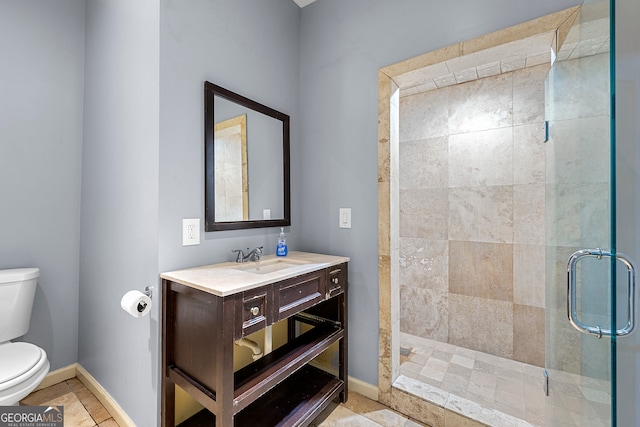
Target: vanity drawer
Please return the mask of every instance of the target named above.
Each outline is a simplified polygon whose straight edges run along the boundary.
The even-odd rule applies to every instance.
[[[276,315],[279,321],[320,302],[325,299],[326,279],[325,269],[320,271],[307,274],[284,281],[276,285],[274,291],[274,300],[275,304],[278,308]]]
[[[333,297],[345,291],[347,283],[348,277],[348,272],[346,263],[335,266],[328,269],[328,279],[326,295],[326,299]]]
[[[268,287],[263,288],[252,291],[243,292],[241,300],[242,326],[242,336],[245,336],[264,328],[269,325],[268,321],[269,313],[268,292]]]

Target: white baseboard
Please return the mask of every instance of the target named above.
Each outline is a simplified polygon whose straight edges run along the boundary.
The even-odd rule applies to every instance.
[[[358,379],[348,375],[348,390],[362,395],[374,401],[378,401],[378,387]],[[312,364],[311,365],[330,373],[337,376],[337,369],[329,364],[323,362],[319,362],[317,359],[309,363]]]
[[[37,388],[36,391],[76,377],[87,387],[100,402],[119,425],[123,427],[136,427],[135,424],[126,413],[110,395],[95,379],[87,370],[77,363],[56,370],[49,373]]]
[[[64,367],[48,373],[43,380],[34,391],[46,388],[59,383],[67,380],[76,377],[76,372],[78,364],[74,363],[66,367]]]
[[[77,366],[77,377],[96,397],[113,417],[118,424],[123,427],[136,427],[135,423],[131,420],[127,414],[102,386],[93,378],[89,372],[85,370],[79,363]]]
[[[378,401],[378,394],[379,390],[377,386],[368,383],[353,377],[349,376],[348,379],[348,383],[349,391],[353,391],[375,401]]]

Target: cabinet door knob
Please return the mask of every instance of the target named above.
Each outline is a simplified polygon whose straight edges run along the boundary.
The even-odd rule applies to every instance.
[[[252,307],[250,310],[251,314],[254,316],[258,315],[259,311],[259,307]]]
[[[332,278],[331,281],[332,283],[337,284],[339,283],[339,279],[337,278]]]

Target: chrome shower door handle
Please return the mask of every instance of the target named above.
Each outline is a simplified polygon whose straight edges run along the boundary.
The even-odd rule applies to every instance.
[[[605,257],[611,258],[615,256],[610,252],[598,248],[596,249],[584,249],[574,252],[569,258],[567,266],[567,312],[570,323],[580,332],[597,336],[599,339],[603,336],[610,336],[614,333],[609,329],[603,329],[599,325],[593,326],[586,325],[579,320],[577,313],[577,297],[576,270],[578,262],[582,259],[588,257],[594,257],[598,259]],[[622,262],[627,268],[627,289],[629,298],[627,307],[628,313],[627,323],[625,328],[615,330],[615,335],[620,337],[628,335],[635,329],[635,268],[633,263],[628,257],[621,253],[617,253],[615,257],[616,261]]]

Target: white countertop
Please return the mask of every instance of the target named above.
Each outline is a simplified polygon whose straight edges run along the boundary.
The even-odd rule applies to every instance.
[[[255,288],[307,273],[343,263],[348,262],[349,257],[336,256],[294,251],[284,257],[278,257],[274,255],[263,256],[260,261],[254,262],[250,261],[244,263],[228,262],[162,273],[161,278],[169,280],[219,296],[226,296]],[[277,263],[291,265],[280,270],[264,273],[257,273],[254,271],[269,271],[270,267]]]

